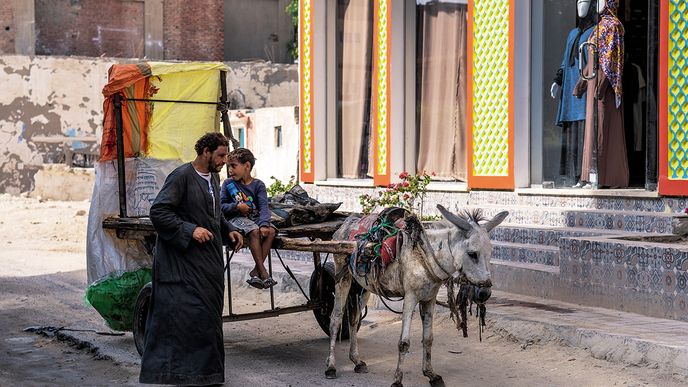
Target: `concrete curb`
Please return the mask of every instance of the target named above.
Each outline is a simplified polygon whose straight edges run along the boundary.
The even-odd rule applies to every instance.
[[[608,310],[607,314],[623,314],[622,320],[600,325],[596,328],[584,327],[578,316],[571,316],[569,322],[554,321],[544,314],[541,318],[533,318],[532,313],[519,313],[513,309],[508,311],[492,304],[492,308],[488,300],[487,319],[488,330],[510,340],[520,343],[523,350],[532,344],[547,343],[555,343],[585,350],[594,358],[635,366],[655,368],[661,368],[677,375],[688,377],[688,346],[685,341],[672,343],[670,337],[659,339],[660,333],[654,338],[638,334],[629,333],[628,329],[617,329],[622,323],[620,321],[627,323],[635,316],[643,321],[639,323],[648,333],[652,333],[652,325],[645,322],[649,317]],[[678,335],[685,335],[682,325],[688,325],[679,321],[656,319],[658,325],[675,326],[674,333]],[[584,309],[584,314],[590,314],[601,308],[589,308],[577,306]],[[509,294],[510,297],[518,299],[522,296]],[[603,317],[608,317],[602,312],[597,312]],[[553,302],[540,300],[549,304]]]

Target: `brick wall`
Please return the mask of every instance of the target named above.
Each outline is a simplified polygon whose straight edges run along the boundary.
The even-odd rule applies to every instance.
[[[144,2],[137,0],[35,0],[36,46],[36,55],[72,55],[96,57],[101,56],[139,58],[144,56]]]
[[[11,54],[15,53],[15,26],[13,16],[12,6],[10,1],[0,1],[0,54]]]
[[[215,60],[222,61],[224,57],[224,0],[197,0],[193,1],[183,0],[164,0],[164,59],[195,60]]]

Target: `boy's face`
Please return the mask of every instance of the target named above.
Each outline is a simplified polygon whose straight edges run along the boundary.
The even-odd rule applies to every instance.
[[[233,180],[238,181],[243,179],[246,177],[250,176],[251,169],[251,165],[249,162],[243,163],[235,159],[229,160],[229,175]]]

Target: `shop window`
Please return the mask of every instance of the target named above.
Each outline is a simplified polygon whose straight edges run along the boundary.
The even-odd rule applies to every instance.
[[[337,177],[346,178],[364,178],[372,176],[372,142],[370,122],[371,98],[373,7],[373,0],[337,0],[336,15],[336,92],[337,126],[336,131]]]
[[[416,0],[416,145],[416,170],[429,173],[434,172],[437,180],[466,180],[467,159],[466,152],[466,73],[467,6],[464,1],[450,0],[441,1]]]
[[[610,15],[609,9],[598,14],[593,0],[587,14],[580,16],[576,2],[544,1],[534,2],[532,39],[534,87],[542,87],[532,91],[532,139],[541,135],[542,153],[540,172],[532,175],[540,176],[543,186],[562,188],[597,187],[604,188],[653,187],[656,183],[656,142],[657,118],[656,113],[657,63],[657,5],[648,0],[607,0],[607,4],[616,7]],[[589,48],[583,50],[583,66],[585,76],[592,76],[593,61],[597,59],[597,77],[589,81],[581,80],[578,69],[578,48],[586,41],[596,44],[599,55],[593,56]],[[620,23],[622,28],[608,27]],[[616,39],[619,44],[609,44]]]

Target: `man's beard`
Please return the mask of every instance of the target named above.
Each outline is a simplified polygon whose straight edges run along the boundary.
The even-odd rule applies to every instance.
[[[214,164],[211,162],[209,162],[208,167],[209,172],[214,173],[219,173],[221,170],[223,166],[221,165]]]

